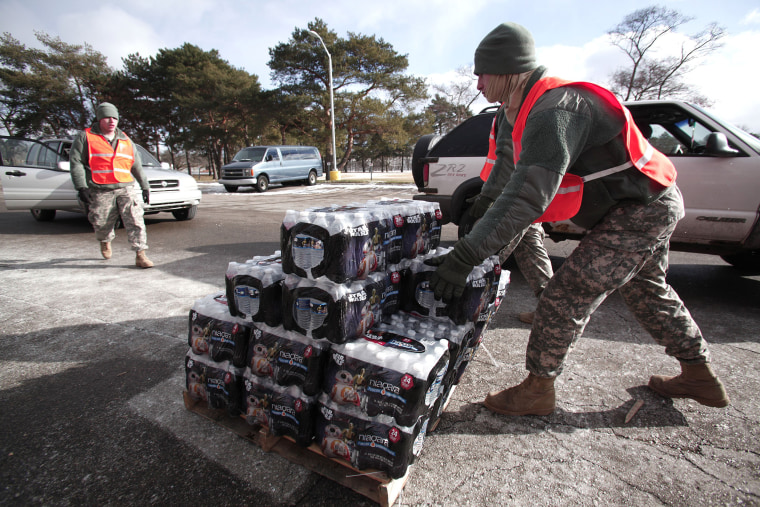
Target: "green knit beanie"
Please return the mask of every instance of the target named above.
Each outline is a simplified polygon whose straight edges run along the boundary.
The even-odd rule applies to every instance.
[[[529,31],[524,27],[515,23],[507,22],[501,24],[491,31],[480,43],[475,52],[474,61],[474,74],[479,75],[485,74],[502,75],[520,74],[537,68],[535,53],[534,41]]]
[[[112,104],[108,102],[103,102],[98,105],[96,109],[96,115],[98,122],[104,118],[112,117],[113,118],[119,119],[119,114],[117,108]]]

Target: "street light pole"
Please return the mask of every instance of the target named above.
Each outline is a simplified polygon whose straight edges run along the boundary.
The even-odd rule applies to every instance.
[[[337,169],[336,156],[335,124],[335,114],[333,92],[332,63],[331,55],[320,35],[315,30],[309,30],[309,32],[318,38],[327,55],[328,59],[329,92],[330,98],[331,136],[332,134],[332,165],[330,173],[334,172],[335,174],[330,174],[330,181],[337,180],[339,174]]]

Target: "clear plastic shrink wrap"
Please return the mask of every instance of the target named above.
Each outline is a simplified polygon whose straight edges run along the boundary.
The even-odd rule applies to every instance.
[[[295,331],[311,338],[328,340],[333,343],[344,343],[360,336],[382,317],[383,294],[386,290],[387,279],[384,273],[372,273],[367,279],[344,284],[334,283],[327,279],[312,280],[292,275],[286,276],[283,286],[283,326],[288,330]]]
[[[189,313],[189,321],[188,344],[195,354],[208,355],[210,359],[216,362],[230,361],[234,366],[244,367],[252,324],[241,319],[230,315],[227,298],[221,293],[215,293],[195,301]]]
[[[323,391],[335,403],[353,405],[370,417],[381,414],[393,417],[402,425],[411,426],[422,416],[428,412],[441,392],[443,378],[449,366],[448,341],[437,340],[421,335],[417,336],[415,331],[380,324],[364,334],[362,338],[339,345],[333,346],[326,369]]]
[[[243,369],[235,367],[228,361],[216,363],[207,356],[194,354],[190,349],[185,356],[186,388],[189,396],[193,399],[200,401],[205,401],[209,409],[224,409],[232,416],[239,416],[241,408]]]
[[[266,257],[256,257],[243,263],[229,262],[225,278],[225,286],[230,314],[257,322],[262,322],[274,327],[280,324],[282,319],[281,298],[282,282],[285,276],[282,267],[281,257],[277,254]]]
[[[306,395],[315,395],[320,391],[330,345],[326,340],[315,340],[295,332],[285,330],[281,325],[275,328],[259,324],[253,331],[250,339],[247,364],[253,374],[259,377],[269,378],[277,384],[284,387],[295,385],[302,389]]]
[[[267,427],[271,434],[277,436],[287,436],[291,438],[298,444],[304,447],[310,445],[314,438],[314,425],[316,421],[318,406],[317,397],[305,395],[297,386],[284,387],[273,383],[270,379],[254,375],[247,367],[244,374],[243,407],[243,412],[246,422],[251,425]]]

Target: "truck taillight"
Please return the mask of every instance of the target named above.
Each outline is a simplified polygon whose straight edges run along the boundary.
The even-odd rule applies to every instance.
[[[429,164],[424,164],[423,167],[423,182],[425,187],[429,186],[428,185],[429,179]]]

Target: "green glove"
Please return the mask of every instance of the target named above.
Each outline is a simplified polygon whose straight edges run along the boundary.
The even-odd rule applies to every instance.
[[[89,205],[92,203],[92,197],[91,192],[89,188],[82,188],[78,190],[78,196],[79,198],[84,204]]]
[[[435,299],[449,303],[461,297],[464,291],[467,278],[475,265],[481,264],[466,242],[459,241],[454,246],[453,250],[447,254],[426,260],[425,264],[438,267],[429,281],[429,287],[433,290]]]
[[[490,208],[494,202],[494,200],[482,194],[479,194],[466,200],[466,202],[470,204],[468,211],[470,217],[476,220],[482,217],[486,212]]]

